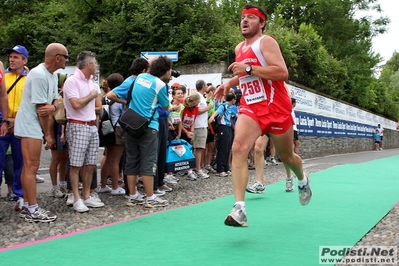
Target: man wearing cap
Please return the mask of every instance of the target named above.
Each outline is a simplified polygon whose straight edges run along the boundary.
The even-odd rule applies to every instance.
[[[23,159],[21,149],[21,144],[20,139],[15,137],[14,132],[14,121],[21,102],[24,85],[28,72],[24,69],[28,61],[28,51],[23,45],[17,45],[12,48],[6,49],[6,53],[9,54],[9,68],[5,70],[5,74],[4,77],[6,85],[6,91],[8,95],[8,115],[3,117],[3,124],[8,125],[8,134],[2,135],[0,137],[0,172],[2,173],[4,169],[6,158],[7,148],[11,145],[14,175],[12,187],[13,193],[10,193],[6,196],[10,199],[16,200],[20,197],[23,197],[22,185],[20,177],[23,165]],[[20,208],[17,205],[16,208]]]
[[[291,104],[289,95],[283,83],[288,77],[288,71],[278,44],[272,36],[263,34],[266,24],[267,15],[263,9],[254,5],[246,4],[242,10],[240,28],[245,40],[236,46],[235,50],[236,56],[236,61],[227,68],[232,71],[235,77],[219,87],[216,93],[216,98],[219,99],[226,95],[230,88],[238,85],[242,92],[239,115],[235,126],[235,134],[232,149],[232,168],[233,190],[235,197],[235,203],[231,212],[225,220],[225,225],[232,226],[248,226],[244,199],[246,187],[248,180],[247,156],[256,139],[263,134],[269,133],[277,152],[284,164],[294,172],[298,179],[299,200],[301,205],[309,204],[312,194],[309,184],[310,179],[303,171],[301,158],[293,152],[292,146],[294,121],[291,115]]]

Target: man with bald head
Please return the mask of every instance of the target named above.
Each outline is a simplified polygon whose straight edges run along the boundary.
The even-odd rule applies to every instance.
[[[57,43],[50,43],[45,50],[45,61],[31,70],[26,80],[24,87],[21,104],[15,120],[15,135],[21,139],[21,146],[24,163],[21,175],[21,179],[24,196],[24,202],[19,216],[29,222],[52,222],[58,217],[38,206],[36,195],[36,176],[40,163],[40,157],[43,139],[46,151],[51,148],[55,142],[50,129],[50,115],[57,110],[58,104],[57,99],[58,93],[57,76],[53,73],[60,68],[64,68],[69,59],[68,51],[64,45]]]

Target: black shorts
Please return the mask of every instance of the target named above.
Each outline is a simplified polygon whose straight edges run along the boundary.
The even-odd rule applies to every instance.
[[[214,142],[215,137],[214,134],[213,135],[208,127],[208,132],[207,136],[206,143],[209,143]]]
[[[293,140],[296,141],[294,140],[299,140],[298,135],[298,131],[294,130],[294,136]]]

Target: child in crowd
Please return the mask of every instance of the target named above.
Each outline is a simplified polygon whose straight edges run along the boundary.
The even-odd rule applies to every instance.
[[[200,97],[199,94],[195,93],[185,98],[184,103],[184,107],[185,107],[182,112],[181,115],[182,126],[180,127],[179,132],[180,138],[185,140],[189,143],[191,143],[191,139],[193,138],[194,134],[194,130],[195,120],[198,115],[198,111],[199,109],[198,105],[200,101]],[[196,174],[193,171],[193,169],[189,169],[188,172],[188,179],[191,180],[196,180],[197,178]]]

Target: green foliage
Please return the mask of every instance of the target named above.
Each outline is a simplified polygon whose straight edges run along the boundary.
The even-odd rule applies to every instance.
[[[0,2],[0,16],[2,20],[0,47],[6,48],[19,44],[26,46],[30,53],[28,66],[32,67],[43,61],[45,47],[52,42],[59,42],[65,44],[72,57],[70,64],[75,64],[75,57],[81,50],[89,50],[98,54],[98,60],[101,66],[101,72],[104,77],[113,72],[119,72],[127,77],[131,62],[144,51],[179,51],[179,61],[176,65],[225,61],[234,62],[234,50],[237,44],[243,40],[239,28],[242,7],[248,2],[244,0],[170,0],[166,1],[146,0],[4,0]],[[275,37],[279,44],[289,70],[291,80],[321,92],[379,113],[393,119],[399,118],[399,54],[395,54],[382,70],[380,78],[375,78],[374,71],[381,60],[381,56],[372,52],[372,38],[385,32],[390,19],[382,16],[373,20],[366,16],[355,19],[354,14],[359,10],[372,10],[378,13],[382,11],[377,0],[255,0],[251,3],[261,5],[268,13],[267,32]]]

